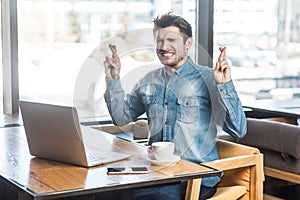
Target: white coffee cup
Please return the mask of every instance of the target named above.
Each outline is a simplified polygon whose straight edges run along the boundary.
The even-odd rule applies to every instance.
[[[153,144],[152,142],[151,148],[154,158],[159,161],[167,161],[172,159],[173,157],[175,146],[175,144],[171,142],[154,142]]]

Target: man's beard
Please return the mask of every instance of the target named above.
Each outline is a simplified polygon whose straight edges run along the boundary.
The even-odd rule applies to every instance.
[[[179,63],[184,59],[184,57],[180,57],[182,56],[178,57],[175,61],[177,63],[173,63],[167,64],[165,65],[172,68],[175,68],[178,64]]]
[[[174,68],[175,67],[184,59],[184,56],[179,56],[179,54],[176,54],[176,53],[172,51],[162,50],[161,49],[157,51],[158,57],[159,57],[161,62],[166,66]],[[168,64],[168,59],[165,59],[163,54],[165,53],[170,53],[175,54],[172,57],[175,55],[175,60],[173,62],[169,63]],[[164,62],[165,61],[167,62]]]

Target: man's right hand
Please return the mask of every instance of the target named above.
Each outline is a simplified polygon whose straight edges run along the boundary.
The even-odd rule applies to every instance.
[[[104,60],[105,71],[107,79],[114,80],[118,79],[119,77],[120,72],[121,64],[119,57],[118,57],[116,45],[109,44],[109,47],[112,53],[112,57],[105,56],[105,62]]]

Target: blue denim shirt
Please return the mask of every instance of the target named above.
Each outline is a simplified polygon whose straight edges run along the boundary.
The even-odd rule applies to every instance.
[[[166,72],[166,68],[163,67],[150,72],[137,83],[131,93],[125,96],[119,80],[106,80],[107,89],[104,95],[109,111],[114,123],[119,126],[125,125],[135,120],[141,115],[146,113],[149,125],[150,136],[149,140],[149,144],[156,141],[171,141],[175,143],[175,154],[179,155],[184,159],[197,163],[205,162],[218,159],[218,154],[215,142],[216,135],[224,131],[234,137],[240,138],[246,134],[246,119],[243,111],[242,106],[232,81],[218,85],[214,81],[212,68],[198,65],[193,62],[189,57],[185,64],[177,70],[169,77]],[[220,177],[212,177],[202,179],[202,184],[206,186],[213,186],[220,181]]]

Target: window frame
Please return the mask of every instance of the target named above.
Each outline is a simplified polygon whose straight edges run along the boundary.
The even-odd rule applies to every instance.
[[[3,114],[14,114],[19,113],[19,88],[18,65],[18,38],[17,15],[17,0],[1,0],[1,20],[2,48],[3,72],[2,76],[3,84]]]

